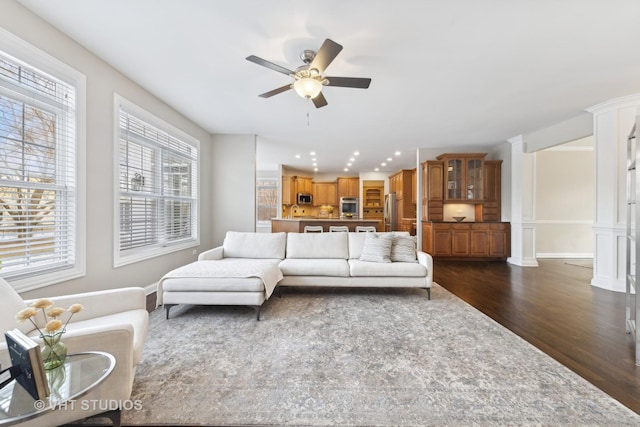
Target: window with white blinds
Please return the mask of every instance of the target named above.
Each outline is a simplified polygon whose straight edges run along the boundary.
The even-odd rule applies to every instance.
[[[81,219],[77,180],[78,173],[77,100],[77,87],[66,82],[74,79],[64,75],[65,81],[18,59],[0,50],[0,262],[0,275],[11,282],[18,289],[25,290],[84,274],[83,255],[77,250],[81,246],[83,217]],[[48,63],[55,61],[43,54],[42,62]],[[55,63],[51,68],[61,70],[61,64]],[[84,94],[84,81],[82,76],[80,89]]]
[[[121,97],[116,96],[118,151],[118,178],[117,225],[117,247],[114,264],[118,266],[198,245],[198,170],[199,142]]]

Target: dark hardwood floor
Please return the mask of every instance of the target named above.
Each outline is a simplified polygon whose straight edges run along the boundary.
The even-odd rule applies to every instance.
[[[434,281],[549,355],[636,412],[640,414],[640,367],[635,366],[634,346],[632,336],[625,333],[625,294],[599,289],[590,285],[593,270],[583,265],[572,265],[578,260],[539,260],[539,267],[519,267],[503,262],[474,262],[434,260]]]

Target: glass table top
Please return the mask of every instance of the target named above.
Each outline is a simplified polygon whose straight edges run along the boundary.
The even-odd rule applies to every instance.
[[[0,425],[6,426],[18,423],[41,415],[52,410],[59,409],[74,410],[73,406],[80,406],[80,402],[75,401],[109,376],[115,366],[115,358],[110,354],[103,352],[85,352],[68,355],[63,366],[46,372],[51,396],[41,401],[35,399],[20,385],[15,380],[0,391]]]

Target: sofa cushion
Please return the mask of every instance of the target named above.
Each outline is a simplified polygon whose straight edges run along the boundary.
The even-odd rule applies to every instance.
[[[393,235],[387,233],[381,234],[374,232],[367,232],[364,243],[361,255],[359,260],[363,261],[385,263],[391,263],[390,254],[393,236]]]
[[[348,259],[348,233],[288,233],[286,247],[286,258],[307,259]]]
[[[282,232],[278,233],[264,233],[242,232],[228,231],[223,242],[223,256],[226,258],[238,258],[281,259],[285,258],[286,233]]]
[[[361,232],[350,232],[348,237],[349,255],[349,259],[359,259],[361,255],[367,233]],[[395,235],[400,235],[409,236],[409,233],[405,231],[397,231],[395,232],[389,232]],[[386,234],[381,232],[377,234]]]
[[[265,290],[264,284],[261,278],[257,277],[220,278],[210,277],[205,278],[174,278],[166,279],[163,283],[163,292],[256,292],[261,292]]]
[[[284,276],[322,276],[345,277],[349,277],[349,265],[346,259],[303,259],[287,258],[280,263],[279,267]],[[347,234],[345,233],[331,233],[334,234]]]
[[[422,264],[414,263],[397,262],[387,263],[374,263],[352,259],[348,261],[350,269],[350,275],[353,277],[425,277],[427,274],[427,270]]]
[[[417,260],[416,237],[397,234],[393,235],[390,258],[392,262],[418,262]]]

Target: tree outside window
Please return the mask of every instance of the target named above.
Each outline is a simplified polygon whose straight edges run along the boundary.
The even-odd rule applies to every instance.
[[[258,178],[256,185],[257,203],[256,201],[257,211],[256,218],[257,226],[271,225],[271,219],[277,217],[277,202],[278,180],[274,178]]]

